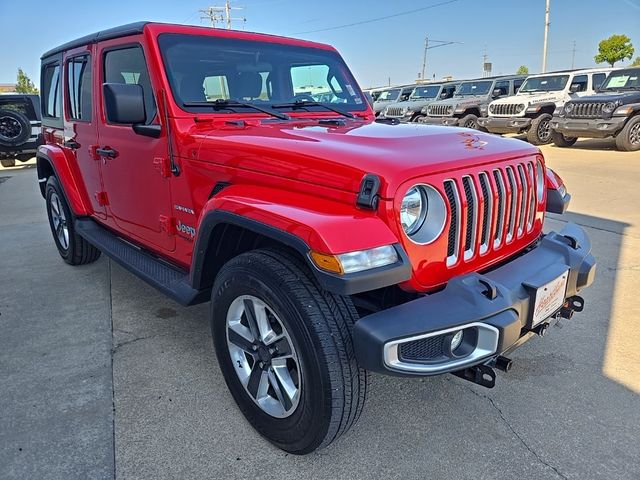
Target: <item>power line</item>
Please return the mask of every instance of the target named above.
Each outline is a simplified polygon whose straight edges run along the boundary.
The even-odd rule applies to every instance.
[[[459,0],[449,0],[427,6],[390,15],[341,25],[314,30],[292,33],[294,35],[323,32],[356,26],[380,21],[419,12],[457,2]]]
[[[234,18],[230,15],[232,10],[242,10],[242,7],[232,7],[230,4],[230,0],[226,0],[224,6],[212,6],[198,11],[203,14],[200,20],[210,20],[212,28],[216,28],[218,23],[225,23],[227,29],[231,29],[231,25],[232,21],[238,21],[247,22],[245,17]]]

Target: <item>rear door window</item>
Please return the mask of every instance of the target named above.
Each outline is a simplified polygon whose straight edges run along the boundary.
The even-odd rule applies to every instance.
[[[92,97],[92,81],[91,62],[89,56],[82,56],[73,58],[67,62],[67,102],[69,118],[73,120],[87,121],[91,121]]]
[[[59,63],[45,66],[43,73],[43,90],[42,94],[43,98],[42,104],[43,114],[46,117],[55,119],[60,118],[61,108],[61,100],[60,67]]]

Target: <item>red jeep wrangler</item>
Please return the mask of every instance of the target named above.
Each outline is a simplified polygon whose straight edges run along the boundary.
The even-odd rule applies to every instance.
[[[508,370],[512,363],[505,355],[535,335],[544,335],[551,321],[582,309],[583,300],[576,294],[594,280],[595,264],[585,232],[571,223],[559,233],[542,234],[545,209],[562,213],[570,199],[561,181],[546,166],[538,149],[526,143],[463,129],[378,121],[344,61],[331,46],[268,35],[176,25],[135,23],[89,35],[49,51],[42,56],[42,120],[45,142],[37,154],[37,171],[56,247],[67,264],[78,265],[96,261],[101,251],[184,306],[211,300],[211,328],[220,368],[241,411],[261,434],[284,450],[300,454],[328,445],[358,420],[365,399],[368,370],[391,375],[420,376],[450,373],[490,388],[495,382],[495,369]]]

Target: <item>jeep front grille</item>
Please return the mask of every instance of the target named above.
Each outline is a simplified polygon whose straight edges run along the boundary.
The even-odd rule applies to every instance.
[[[461,261],[468,261],[478,255],[483,255],[492,249],[497,250],[504,244],[509,244],[532,230],[535,218],[535,211],[537,204],[534,172],[535,167],[533,162],[523,162],[473,174],[445,180],[443,186],[450,213],[450,220],[447,241],[447,266],[451,267]]]
[[[388,107],[386,111],[385,116],[388,117],[403,117],[404,115],[404,108],[402,107]]]
[[[498,116],[510,116],[518,114],[518,108],[520,104],[492,104],[490,107],[491,114]]]
[[[453,111],[453,107],[450,105],[432,105],[428,107],[428,115],[433,116],[448,116],[452,115]]]
[[[598,118],[602,116],[602,109],[605,104],[604,102],[577,102],[573,104],[573,110],[566,115],[567,117],[574,118]]]

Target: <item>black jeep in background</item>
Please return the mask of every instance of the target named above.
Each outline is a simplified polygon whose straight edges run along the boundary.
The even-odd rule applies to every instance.
[[[15,165],[16,160],[24,162],[34,157],[38,146],[42,144],[41,125],[40,100],[38,95],[24,94],[1,94],[0,99],[0,164],[4,167],[11,167]]]
[[[557,109],[551,122],[553,140],[556,146],[563,147],[571,147],[579,137],[594,138],[614,137],[617,149],[624,151],[635,151],[640,150],[640,68],[629,68],[611,72],[596,94],[569,101],[564,106]]]

